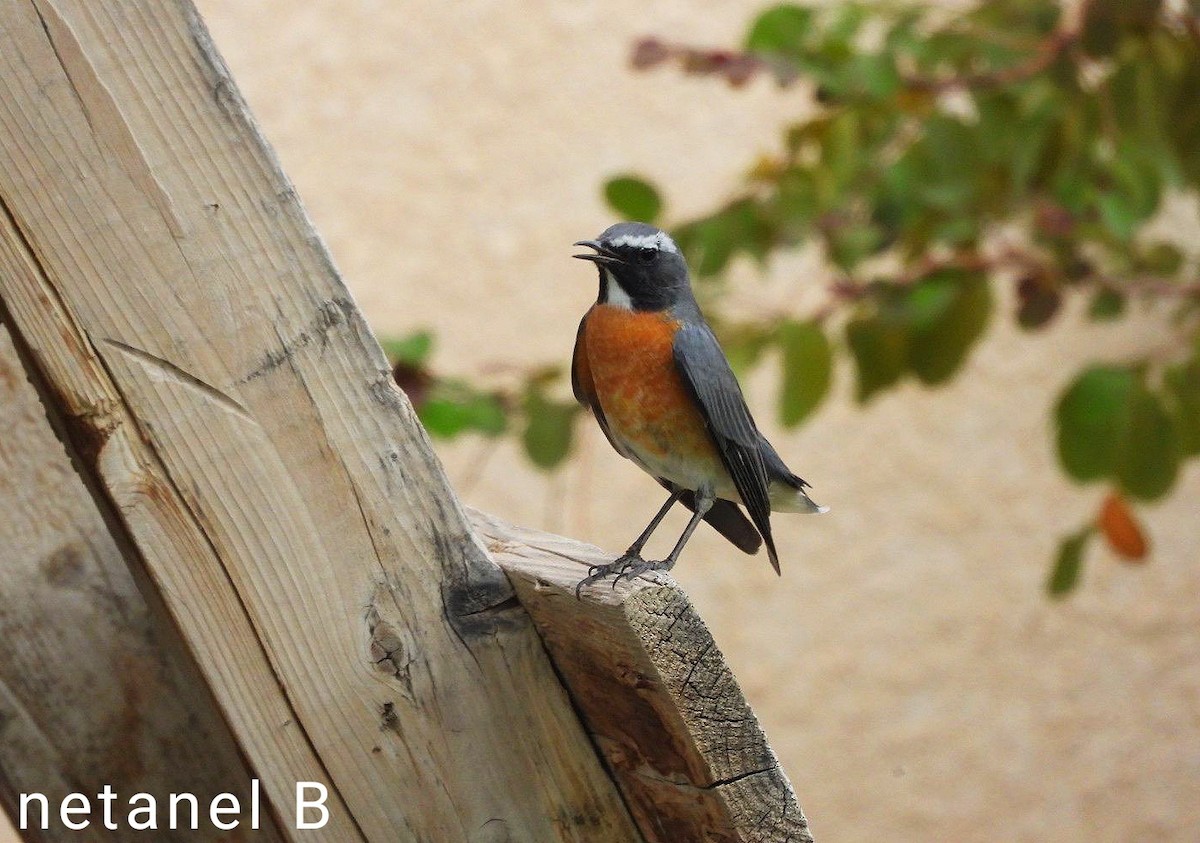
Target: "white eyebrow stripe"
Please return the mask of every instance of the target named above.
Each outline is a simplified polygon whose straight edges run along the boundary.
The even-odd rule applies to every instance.
[[[651,235],[624,235],[613,240],[608,244],[613,247],[626,246],[641,248],[652,248],[671,253],[678,253],[678,248],[671,238],[662,232]]]

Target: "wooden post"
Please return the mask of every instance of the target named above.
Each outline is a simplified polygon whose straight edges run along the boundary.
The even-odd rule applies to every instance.
[[[575,585],[589,566],[612,561],[598,549],[559,537],[513,526],[481,512],[471,513],[476,529],[515,587],[521,602],[531,616],[593,739],[601,751],[646,839],[658,843],[677,841],[760,841],[764,843],[813,843],[806,820],[788,780],[706,626],[673,580],[665,575],[591,587],[584,602],[576,601]]]
[[[603,722],[594,693],[621,693],[633,711],[648,696],[616,674],[591,681],[564,658],[555,615],[615,618],[611,599],[586,607],[538,598],[539,575],[509,581],[478,540],[372,337],[187,0],[0,0],[0,318],[113,539],[145,591],[149,609],[163,608],[210,690],[217,732],[226,729],[264,789],[283,836],[300,837],[296,782],[316,782],[328,792],[322,841],[684,841],[671,829],[693,829],[697,840],[807,840],[803,817],[713,646],[691,619],[685,641],[635,625],[613,639],[625,655],[597,671],[645,671],[678,767],[629,767],[622,758],[667,759],[654,729],[620,738],[621,723]],[[703,725],[686,699],[698,676],[710,677],[735,719]],[[6,780],[29,780],[21,761],[0,746]],[[675,662],[657,658],[652,641],[683,648]],[[539,627],[577,703],[577,711],[544,649]],[[551,576],[560,590],[570,570]]]

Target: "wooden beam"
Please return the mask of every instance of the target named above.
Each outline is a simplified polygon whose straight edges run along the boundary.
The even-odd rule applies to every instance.
[[[64,431],[103,506],[112,513],[133,558],[162,598],[287,829],[295,829],[294,783],[314,780],[328,787],[330,818],[321,840],[627,841],[640,839],[552,670],[533,625],[475,539],[406,400],[391,382],[384,358],[187,0],[0,0],[0,295],[11,327],[64,421]]]
[[[687,841],[727,841],[733,843],[812,843],[808,825],[790,784],[712,637],[682,590],[666,575],[589,586],[578,601],[573,590],[590,565],[612,561],[598,549],[567,539],[511,525],[484,513],[472,512],[472,521],[492,555],[508,575],[521,602],[529,612],[592,737],[604,755],[645,838],[656,843]]]
[[[162,623],[136,586],[112,536],[54,434],[5,328],[0,324],[0,526],[0,708],[0,802],[10,816],[19,816],[19,793],[42,793],[56,806],[68,793],[81,792],[93,799],[106,785],[122,796],[112,815],[123,818],[125,799],[135,793],[194,793],[204,805],[219,793],[233,793],[242,807],[250,804],[252,774],[171,625]],[[262,806],[259,831],[241,827],[221,833],[222,839],[272,842],[284,839],[268,806]],[[168,831],[167,800],[158,801],[156,840],[214,840],[213,832]],[[38,840],[68,843],[82,834],[56,822],[36,835]],[[144,840],[147,833],[123,826],[103,835],[110,841]]]

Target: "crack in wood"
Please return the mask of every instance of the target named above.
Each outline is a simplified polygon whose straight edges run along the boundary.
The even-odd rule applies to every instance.
[[[701,789],[710,790],[730,785],[751,777],[758,775],[775,773],[779,772],[779,765],[776,763],[760,769],[751,770],[714,781],[702,787]]]
[[[105,445],[123,422],[119,400],[69,393],[63,384],[40,376],[46,362],[37,351],[25,341],[21,326],[4,301],[0,301],[0,318],[9,328],[11,338],[28,375],[49,409],[48,399],[61,409],[53,426],[56,434],[83,465],[95,466]],[[25,271],[38,283],[38,289],[62,326],[58,336],[77,356],[91,360],[97,359],[93,347],[57,288],[51,281],[51,277],[33,240],[4,196],[0,194],[0,236],[0,247],[5,248],[11,257],[24,264]]]
[[[521,609],[521,604],[518,598],[514,594],[493,605],[487,606],[464,613],[459,617],[474,617],[485,613],[494,612],[504,612],[516,609]]]
[[[257,422],[249,410],[237,400],[204,380],[173,363],[152,353],[112,338],[102,338],[99,343],[113,348],[130,357],[149,369],[156,371],[167,379],[198,392],[210,401],[248,422],[257,426]]]
[[[665,785],[683,791],[702,792],[715,790],[757,775],[777,773],[781,771],[777,763],[766,767],[747,771],[703,784],[698,784],[663,775],[652,768],[624,768],[625,773],[656,784]]]

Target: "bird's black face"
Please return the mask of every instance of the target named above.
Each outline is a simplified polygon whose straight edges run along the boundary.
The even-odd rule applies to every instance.
[[[574,245],[591,247],[596,252],[574,256],[597,263],[600,275],[599,301],[613,306],[642,311],[667,309],[691,294],[686,264],[676,245],[666,233],[650,225],[639,223],[622,223],[610,227],[595,240],[579,241]]]

